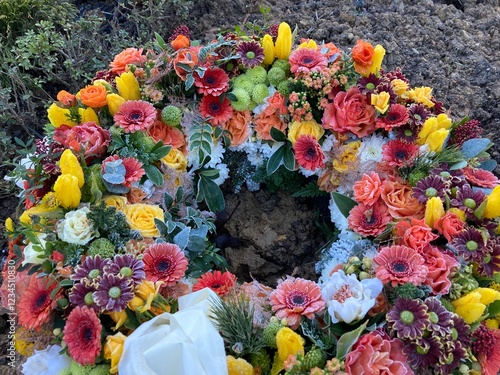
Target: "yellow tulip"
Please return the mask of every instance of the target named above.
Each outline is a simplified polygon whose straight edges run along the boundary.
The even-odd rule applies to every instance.
[[[7,219],[5,221],[5,228],[7,231],[8,232],[13,232],[14,230],[14,225],[13,221],[11,217],[7,217]]]
[[[371,105],[374,106],[377,111],[382,114],[386,113],[389,107],[390,94],[385,91],[383,91],[379,94],[371,94]]]
[[[426,144],[425,143],[425,141],[430,134],[438,129],[438,125],[437,118],[435,117],[431,117],[426,120],[422,126],[421,130],[419,132],[416,142],[420,145]]]
[[[381,68],[382,62],[386,52],[384,48],[380,45],[376,45],[374,49],[374,54],[372,59],[372,63],[370,67],[367,72],[366,76],[367,76],[371,73],[378,76]]]
[[[126,100],[139,100],[141,97],[139,82],[137,80],[133,72],[125,72],[115,79],[118,92],[118,94]]]
[[[461,221],[465,222],[466,218],[465,212],[464,211],[457,208],[451,208],[447,211],[454,213]]]
[[[500,292],[494,289],[490,288],[478,288],[474,290],[479,293],[481,297],[480,298],[480,303],[487,305],[497,300],[500,300]]]
[[[77,123],[70,120],[70,110],[66,108],[59,107],[56,103],[53,103],[47,110],[49,122],[56,128],[64,124],[65,125],[72,127],[77,125]]]
[[[444,146],[445,142],[449,135],[450,131],[451,130],[443,129],[438,129],[438,130],[431,133],[427,138],[425,142],[429,147],[430,150],[436,152],[441,152]]]
[[[100,124],[99,119],[94,109],[90,107],[86,107],[88,108],[79,108],[78,111],[81,118],[81,123],[90,122],[94,122],[98,125]]]
[[[455,309],[455,313],[462,317],[467,324],[471,324],[477,321],[482,317],[487,305],[496,300],[500,300],[500,292],[489,288],[478,288],[456,300],[452,301],[452,304]]]
[[[107,97],[108,108],[111,115],[114,116],[114,115],[118,110],[121,105],[127,101],[122,97],[120,95],[116,94],[112,93],[114,94],[108,94]]]
[[[441,113],[436,117],[437,123],[437,128],[440,129],[450,129],[452,125],[452,120],[445,113]]]
[[[61,174],[57,179],[54,185],[54,191],[58,200],[60,201],[62,207],[67,208],[76,208],[80,203],[81,197],[81,193],[79,185],[79,181],[77,177],[71,174]]]
[[[445,215],[445,213],[442,200],[438,197],[433,197],[428,200],[426,204],[425,217],[425,222],[430,228],[434,228],[434,223]]]
[[[252,365],[242,358],[237,359],[231,355],[227,355],[226,360],[228,371],[228,375],[254,375],[254,370]]]
[[[264,57],[263,64],[266,65],[270,65],[274,62],[275,58],[275,49],[274,44],[272,38],[269,34],[267,34],[263,37],[262,42],[262,46],[264,50]]]
[[[310,39],[300,44],[297,48],[298,49],[306,48],[307,49],[317,49],[317,44],[314,40]]]
[[[112,93],[113,92],[113,88],[106,80],[102,79],[98,79],[93,82],[94,87],[95,86],[101,86],[105,88],[108,93]]]
[[[483,215],[485,218],[492,219],[500,216],[500,185],[497,185],[488,196],[486,200],[486,206]]]
[[[127,338],[128,337],[123,334],[119,332],[114,335],[110,336],[110,335],[106,337],[106,342],[104,346],[104,358],[110,360],[111,360],[111,369],[108,371],[112,374],[118,373],[118,364],[121,358],[123,351],[124,343]]]
[[[115,311],[111,312],[107,312],[107,313],[116,324],[117,325],[111,329],[116,330],[122,326],[126,322],[127,318],[127,314],[125,310],[126,309],[124,309],[117,312]]]
[[[128,303],[127,306],[130,310],[134,311],[138,311],[141,313],[148,310],[148,307],[145,307],[145,301],[141,298],[139,296],[135,295]]]
[[[70,149],[66,149],[62,154],[60,159],[59,166],[61,170],[61,174],[70,174],[78,178],[78,187],[81,188],[84,184],[85,180],[84,179],[84,175],[83,170],[77,158]]]
[[[283,22],[279,25],[278,34],[275,45],[275,56],[279,59],[287,59],[290,54],[292,45],[292,34],[290,26],[287,23]]]

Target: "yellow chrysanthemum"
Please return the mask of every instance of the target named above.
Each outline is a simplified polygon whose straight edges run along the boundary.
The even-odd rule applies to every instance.
[[[408,90],[409,86],[406,82],[400,79],[395,79],[391,81],[391,84],[393,88],[399,97],[403,97],[404,93],[405,95],[407,91]]]
[[[432,88],[428,87],[418,87],[411,90],[410,89],[407,93],[408,98],[424,105],[427,107],[432,108],[435,104],[431,101],[432,97]]]

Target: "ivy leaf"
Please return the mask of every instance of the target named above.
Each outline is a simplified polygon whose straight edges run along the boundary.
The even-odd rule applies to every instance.
[[[347,218],[349,215],[350,210],[356,206],[357,202],[346,196],[342,194],[336,192],[332,192],[331,195],[340,212]]]

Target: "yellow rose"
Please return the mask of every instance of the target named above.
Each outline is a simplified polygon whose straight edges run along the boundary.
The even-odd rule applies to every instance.
[[[275,48],[275,56],[279,59],[287,59],[290,55],[292,44],[292,34],[290,26],[287,23],[283,22],[279,26],[278,31],[278,35],[276,39]]]
[[[116,84],[118,92],[118,94],[126,100],[138,100],[141,98],[139,82],[137,80],[133,72],[125,72],[115,79]]]
[[[106,342],[104,346],[104,358],[110,360],[111,360],[111,369],[109,370],[112,375],[118,372],[118,364],[123,353],[124,343],[127,338],[128,337],[123,334],[119,332],[114,335],[110,335],[106,337]]]
[[[90,107],[86,107],[88,108],[79,108],[78,110],[79,114],[81,117],[81,123],[90,122],[94,122],[98,125],[100,124],[99,119],[94,109]]]
[[[60,158],[59,165],[62,174],[69,174],[77,177],[78,181],[78,187],[81,188],[85,183],[83,170],[77,158],[70,149],[66,149],[62,154]]]
[[[432,96],[432,88],[428,87],[418,87],[407,92],[409,99],[413,100],[416,102],[421,103],[426,106],[430,108],[431,108],[435,105],[434,104],[431,100]]]
[[[107,97],[108,108],[111,115],[114,116],[114,115],[118,110],[121,105],[127,101],[122,97],[120,95],[116,94],[112,93],[114,94],[108,94]]]
[[[391,84],[394,89],[399,97],[402,97],[407,91],[409,87],[407,83],[404,81],[400,79],[395,79],[391,81]]]
[[[125,310],[125,309],[118,311],[117,313],[116,311],[110,312],[105,313],[110,316],[112,320],[116,323],[116,326],[111,329],[116,330],[122,326],[126,322],[127,318],[127,314]]]
[[[135,311],[139,310],[140,314],[144,312],[151,309],[151,305],[154,299],[158,293],[161,286],[163,282],[154,283],[147,280],[143,280],[134,290],[135,295],[133,299],[129,304],[129,308]],[[135,300],[135,301],[131,307],[131,303]]]
[[[80,204],[81,196],[81,192],[79,186],[79,181],[77,177],[73,175],[69,174],[61,174],[57,179],[53,187],[56,197],[59,201],[62,207],[67,208],[76,208]]]
[[[333,168],[339,172],[345,172],[350,169],[350,168],[357,160],[357,156],[358,150],[361,144],[360,140],[359,141],[351,142],[346,145],[340,157],[333,160]]]
[[[436,221],[444,216],[445,214],[443,203],[439,197],[433,197],[428,200],[426,204],[425,217],[425,223],[431,228],[433,228]]]
[[[70,110],[66,108],[59,107],[55,102],[47,109],[48,118],[50,122],[54,127],[58,127],[64,124],[71,127],[78,125],[76,122],[70,121]]]
[[[486,200],[486,206],[483,215],[485,218],[492,219],[500,216],[500,185],[497,185],[488,196]]]
[[[228,371],[228,375],[254,375],[254,370],[252,365],[245,360],[246,359],[240,358],[236,359],[236,358],[230,355],[226,355],[226,359]]]
[[[161,160],[164,164],[168,166],[169,168],[180,171],[185,171],[187,167],[187,159],[183,153],[179,150],[174,148],[172,148],[169,153],[164,157]]]
[[[389,106],[390,94],[387,92],[383,91],[379,94],[371,94],[371,105],[375,107],[375,108],[379,113],[383,114],[388,110]]]
[[[269,34],[267,34],[263,37],[262,42],[262,47],[264,50],[264,57],[263,64],[266,65],[270,65],[274,62],[275,58],[275,51],[274,44],[272,38]]]
[[[455,309],[455,313],[462,317],[467,324],[472,324],[480,319],[486,309],[486,306],[495,301],[500,299],[500,292],[489,288],[478,288],[456,300],[452,301],[452,304]]]
[[[283,327],[277,332],[276,337],[276,342],[279,359],[284,362],[290,355],[304,354],[304,346],[305,340],[298,334],[288,327]]]
[[[123,211],[125,207],[127,204],[127,198],[123,196],[113,195],[109,195],[102,198],[101,201],[104,201],[107,206],[111,206],[116,208],[119,211]]]
[[[143,237],[158,237],[160,234],[154,223],[154,219],[164,221],[164,211],[159,206],[139,203],[126,206],[123,211],[126,216],[127,222],[131,229],[139,231]]]
[[[314,137],[318,140],[323,136],[325,131],[314,119],[310,121],[306,121],[302,122],[295,121],[289,126],[288,135],[288,139],[294,144],[298,138],[302,135],[310,135]]]
[[[148,307],[146,306],[146,302],[140,297],[136,295],[128,302],[127,306],[130,310],[135,311],[133,312],[138,311],[141,313],[148,310]]]

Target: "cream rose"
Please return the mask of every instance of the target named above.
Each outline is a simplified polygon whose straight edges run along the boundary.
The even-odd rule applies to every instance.
[[[61,221],[59,223],[57,227],[57,231],[59,238],[63,241],[70,243],[84,245],[88,243],[94,236],[94,230],[92,225],[86,216],[90,211],[88,207],[84,207],[80,209],[66,213],[65,218]]]
[[[126,206],[123,211],[126,216],[127,222],[131,229],[139,231],[143,237],[158,237],[160,234],[154,222],[154,218],[164,222],[164,211],[159,206],[139,203]]]
[[[27,264],[42,264],[46,258],[44,251],[46,243],[45,237],[46,239],[47,234],[42,233],[37,236],[38,243],[30,242],[23,250],[24,259],[21,266],[25,266]]]

